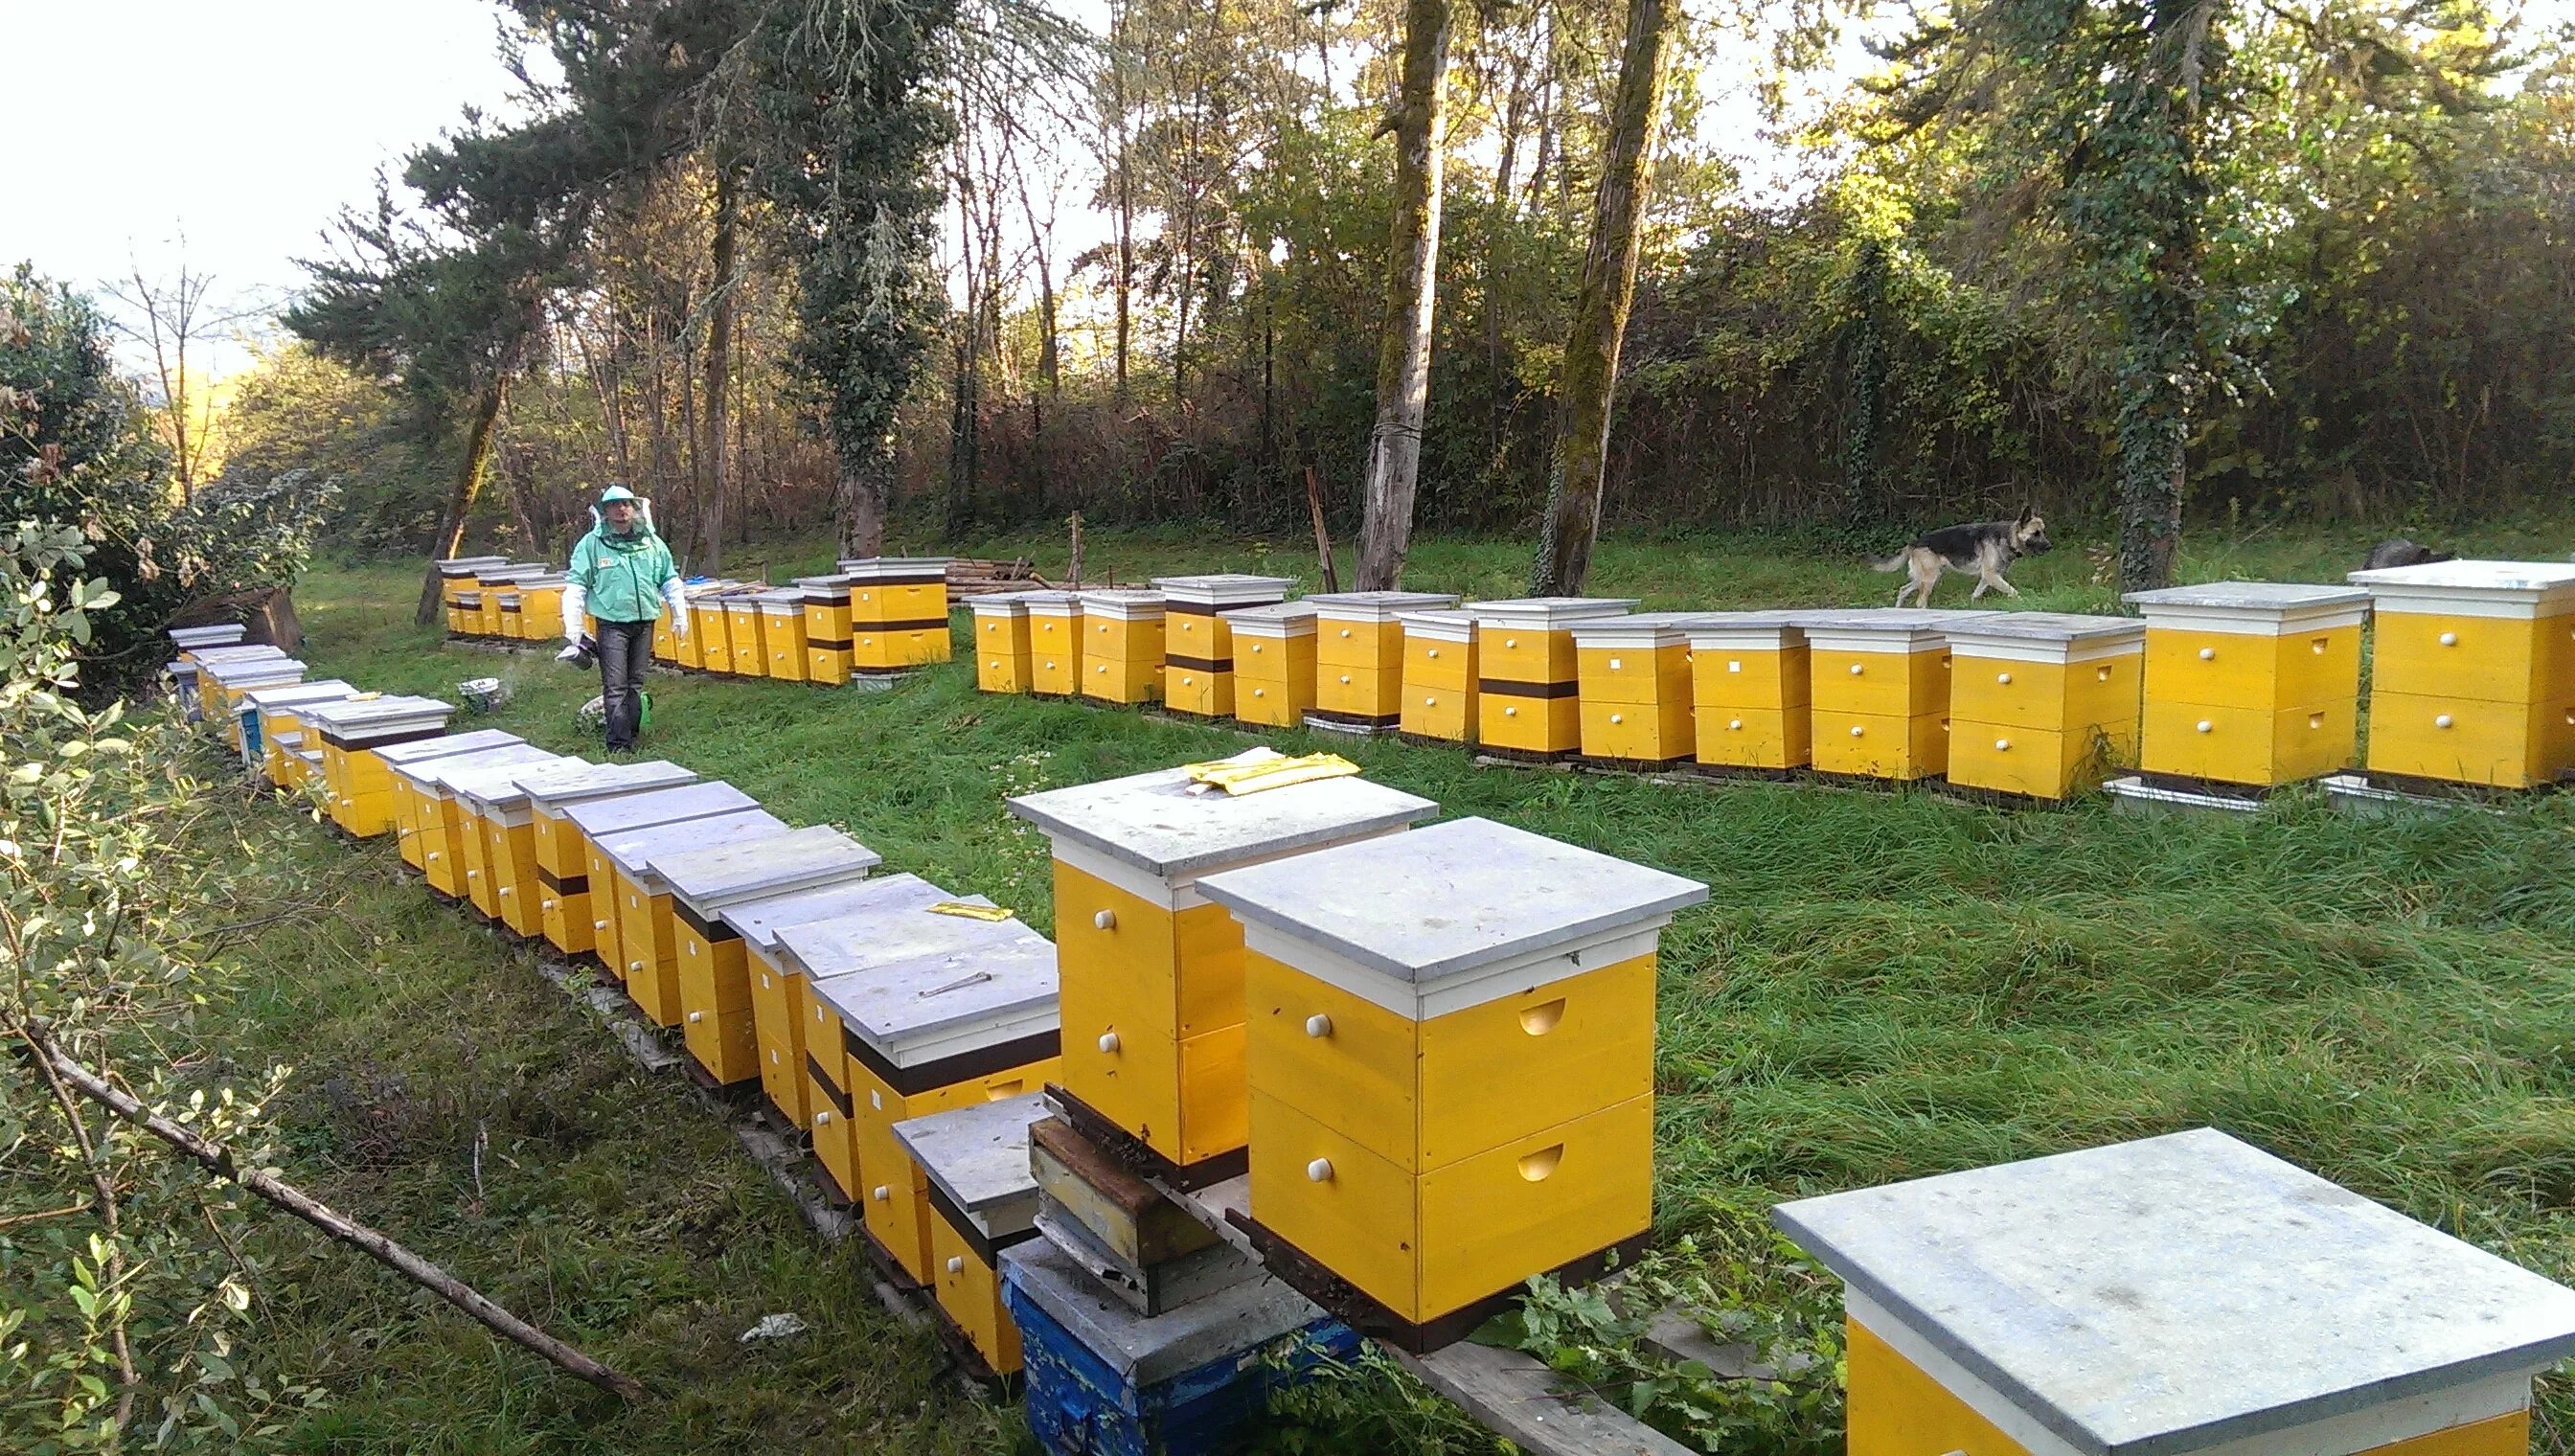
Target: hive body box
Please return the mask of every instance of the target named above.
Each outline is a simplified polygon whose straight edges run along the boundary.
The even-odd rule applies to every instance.
[[[286,749],[301,743],[301,729],[291,711],[296,706],[345,700],[358,690],[343,680],[325,680],[249,690],[243,694],[241,713],[252,721],[246,728],[243,749],[248,756],[255,741],[257,752],[254,762],[273,786],[292,787]]]
[[[238,751],[244,746],[239,717],[241,697],[254,689],[289,686],[301,683],[307,667],[303,662],[281,656],[270,658],[206,664],[200,666],[201,713],[211,720],[219,719],[224,739]]]
[[[375,750],[387,746],[443,735],[454,706],[421,697],[388,697],[317,704],[298,711],[312,738],[304,746],[319,749],[328,803],[335,824],[356,837],[374,837],[393,828],[393,779]]]
[[[1801,623],[1803,614],[1788,612],[1721,612],[1693,614],[1686,629],[1690,661],[1694,756],[1701,768],[1720,771],[1779,772],[1808,765],[1811,751],[1810,652]]]
[[[583,878],[590,900],[593,951],[614,976],[625,979],[631,958],[622,942],[620,915],[623,899],[615,865],[601,847],[603,837],[653,825],[699,820],[759,807],[751,797],[726,782],[705,780],[561,805],[559,813],[579,842]]]
[[[627,991],[640,1010],[657,1025],[671,1027],[683,1024],[677,932],[670,884],[653,866],[654,857],[683,849],[704,850],[788,833],[786,822],[754,806],[731,812],[595,836],[592,851],[612,868],[616,889],[618,934]]]
[[[418,843],[421,853],[420,867],[434,889],[453,897],[466,898],[486,918],[500,918],[499,884],[488,858],[488,842],[482,821],[452,781],[459,775],[478,769],[544,765],[558,756],[533,744],[516,742],[473,751],[421,757],[391,765],[398,781],[405,783],[410,799],[411,826],[403,836]]]
[[[462,609],[460,600],[465,594],[477,592],[476,575],[483,568],[507,566],[507,558],[497,556],[479,556],[438,560],[433,565],[441,580],[442,604],[447,614],[447,630],[453,636],[472,636],[478,625]]]
[[[287,655],[270,645],[233,645],[183,650],[175,661],[165,665],[190,723],[204,722],[205,710],[201,688],[205,687],[204,670],[214,663],[268,661],[283,661]]]
[[[1693,618],[1686,614],[1655,613],[1576,622],[1570,629],[1577,669],[1580,755],[1586,759],[1626,766],[1660,768],[1689,759],[1694,751],[1690,650],[1685,630]]]
[[[1535,598],[1471,603],[1464,608],[1477,621],[1477,741],[1485,748],[1529,758],[1555,758],[1574,751],[1581,741],[1578,690],[1578,661],[1570,630],[1574,624],[1625,615],[1635,604],[1632,600]]]
[[[1124,705],[1140,705],[1160,699],[1167,627],[1162,594],[1141,590],[1084,591],[1081,595],[1079,693],[1094,700]]]
[[[1486,820],[1467,817],[1380,840],[1214,875],[1202,887],[1244,924],[1251,1109],[1250,1213],[1266,1232],[1372,1300],[1363,1325],[1416,1352],[1460,1338],[1531,1275],[1562,1268],[1571,1272],[1646,1231],[1651,1207],[1655,951],[1659,931],[1676,910],[1705,898],[1704,885]]]
[[[521,584],[519,592],[520,603],[515,640],[533,644],[545,644],[561,638],[563,630],[561,605],[568,578],[560,574],[550,573],[528,579]]]
[[[1990,613],[1891,609],[1806,614],[1801,620],[1809,649],[1812,767],[1823,772],[1902,781],[1941,776],[1948,769],[1951,665],[1945,627]]]
[[[766,590],[742,586],[722,597],[725,615],[726,670],[737,677],[767,677],[767,657],[761,622],[760,599]]]
[[[2367,594],[2355,588],[2292,584],[2220,583],[2127,594],[2121,600],[2138,608],[2146,625],[2138,763],[2144,773],[2187,782],[2266,790],[2349,767],[2356,755],[2362,625],[2367,614]]]
[[[792,588],[766,591],[756,595],[757,623],[765,676],[781,681],[806,682],[807,660],[803,593]]]
[[[1957,623],[1946,629],[1951,653],[1948,778],[1960,786],[2055,801],[2099,784],[2108,768],[2135,760],[2146,627],[2129,618],[2012,611]]]
[[[671,891],[671,932],[676,945],[677,1002],[685,1042],[695,1060],[719,1084],[732,1084],[760,1075],[762,1065],[748,949],[741,934],[721,917],[727,907],[827,887],[865,877],[882,859],[876,852],[833,827],[818,825],[729,844],[706,846],[691,844],[652,855],[650,868]]]
[[[946,580],[948,558],[879,558],[840,562],[849,582],[854,672],[880,677],[951,659],[952,638]]]
[[[939,903],[990,905],[980,896],[944,896],[926,903],[907,895],[870,902],[848,913],[780,928],[777,951],[794,970],[790,983],[802,1002],[812,1130],[817,1158],[838,1186],[862,1206],[871,1235],[894,1258],[913,1248],[919,1259],[904,1266],[914,1279],[928,1283],[927,1255],[910,1236],[921,1227],[917,1210],[894,1201],[890,1179],[869,1180],[868,1168],[881,1164],[866,1157],[869,1121],[880,1109],[861,1109],[856,1102],[855,1065],[848,1050],[852,1033],[837,1005],[855,982],[879,970],[926,956],[990,949],[1023,940],[1035,933],[1015,918],[993,921],[941,913]],[[992,1074],[997,1087],[1044,1074],[1036,1069],[1008,1068]],[[890,1184],[887,1198],[868,1198],[872,1181]]]
[[[2575,1349],[2575,1294],[2211,1129],[2200,1130],[1784,1204],[1773,1219],[1846,1284],[1849,1456],[2188,1456],[2211,1451],[2237,1456],[2526,1456],[2530,1378]]]
[[[979,691],[997,694],[1023,694],[1031,692],[1029,600],[1033,593],[987,594],[970,599],[970,629]]]
[[[531,797],[521,781],[528,773],[589,765],[586,760],[549,754],[522,762],[479,763],[470,768],[441,774],[445,787],[458,806],[461,819],[470,823],[467,851],[469,879],[479,869],[489,888],[495,916],[514,934],[533,938],[544,934],[548,894],[536,860],[536,816]]]
[[[1373,733],[1396,730],[1401,721],[1404,656],[1403,614],[1456,607],[1458,597],[1448,594],[1379,591],[1323,594],[1302,599],[1315,610],[1315,691],[1313,708],[1304,716],[1306,725],[1334,732]]]
[[[547,575],[547,568],[541,564],[517,563],[479,569],[476,574],[477,595],[476,635],[489,641],[508,641],[501,604],[505,595],[521,591],[524,582]]]
[[[2349,580],[2369,590],[2375,615],[2367,768],[2371,774],[2517,789],[2555,782],[2575,774],[2575,565],[2474,561],[2352,573]]]
[[[1235,643],[1235,716],[1240,723],[1264,727],[1296,727],[1314,705],[1316,678],[1316,612],[1309,602],[1297,601],[1245,609],[1228,615],[1228,626]]]
[[[1474,740],[1477,725],[1477,681],[1474,618],[1461,610],[1400,613],[1403,651],[1398,728],[1404,735],[1423,740],[1466,743]]]
[[[424,799],[416,774],[418,768],[437,758],[525,745],[518,735],[497,729],[478,729],[463,733],[439,735],[385,746],[374,751],[391,783],[391,809],[398,850],[405,862],[427,874],[431,866],[428,854],[436,837],[446,834],[446,811],[436,801]],[[462,852],[443,854],[438,863],[441,872],[454,878],[457,887],[442,887],[442,893],[462,894]]]
[[[1017,1374],[1022,1364],[1021,1343],[1015,1326],[1002,1305],[998,1269],[1000,1250],[1034,1237],[1037,1192],[1029,1161],[1029,1125],[1046,1114],[1041,1094],[1029,1093],[903,1120],[892,1125],[892,1136],[926,1176],[937,1220],[932,1233],[936,1297],[940,1306],[996,1375]]]
[[[1165,599],[1163,701],[1172,711],[1200,717],[1218,718],[1234,716],[1237,696],[1237,650],[1229,623],[1230,614],[1281,603],[1292,580],[1234,573],[1153,579]]]
[[[688,784],[696,779],[694,771],[665,760],[600,764],[570,759],[523,772],[518,781],[529,793],[542,925],[549,942],[569,955],[592,951],[598,943],[584,837],[567,815],[571,805]]]
[[[692,595],[692,636],[682,647],[682,663],[716,675],[732,675],[738,672],[732,634],[732,608],[745,591],[743,584],[727,581],[715,585],[715,589],[702,595]]]
[[[457,592],[447,605],[451,635],[467,641],[479,640],[483,637],[482,620],[484,594],[479,587],[472,586],[470,577],[467,585]]]
[[[847,576],[829,575],[796,579],[795,585],[804,598],[807,661],[806,682],[824,686],[839,686],[848,683],[852,670],[852,588]]]
[[[1173,768],[1010,799],[1010,812],[1036,823],[1052,840],[1054,897],[1063,976],[1064,1090],[1069,1100],[1148,1147],[1189,1183],[1240,1172],[1246,1138],[1244,937],[1240,924],[1199,890],[1202,875],[1394,832],[1437,812],[1435,803],[1349,775],[1240,795],[1194,791],[1185,770]]]
[[[1031,692],[1042,697],[1073,697],[1082,691],[1081,665],[1085,639],[1081,594],[1073,592],[1033,594],[1029,605],[1031,646]]]

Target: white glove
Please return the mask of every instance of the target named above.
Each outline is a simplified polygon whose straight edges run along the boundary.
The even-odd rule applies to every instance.
[[[561,601],[564,636],[568,644],[577,648],[585,637],[586,589],[578,584],[571,584],[565,588]]]
[[[664,599],[671,611],[673,635],[680,640],[687,640],[690,629],[690,613],[684,586],[681,580],[675,577],[666,583],[663,590]]]

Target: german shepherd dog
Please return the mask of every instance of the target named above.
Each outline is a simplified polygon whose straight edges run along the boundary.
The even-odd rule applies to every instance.
[[[1979,579],[1970,600],[1980,599],[1989,588],[2016,599],[2019,594],[2002,577],[2003,570],[2020,557],[2044,554],[2053,548],[2043,521],[2034,509],[2025,508],[2015,520],[1954,525],[1923,533],[1890,558],[1869,560],[1876,572],[1906,571],[1909,579],[1897,593],[1895,605],[1901,609],[1911,597],[1917,607],[1927,607],[1930,592],[1945,571],[1974,572]]]

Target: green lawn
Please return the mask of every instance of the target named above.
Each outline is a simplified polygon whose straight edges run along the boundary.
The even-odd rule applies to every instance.
[[[1769,1200],[2211,1123],[2558,1278],[2575,1278],[2575,848],[2570,803],[2389,822],[2354,821],[2297,798],[2253,819],[2124,818],[2098,805],[2012,814],[1915,794],[1759,784],[1701,788],[1589,775],[1475,769],[1458,750],[1279,734],[1271,742],[1346,751],[1372,776],[1443,803],[1708,880],[1714,896],[1665,935],[1660,986],[1658,1229],[1741,1249]],[[601,1031],[535,975],[529,956],[401,879],[384,844],[346,852],[316,829],[286,875],[338,874],[310,921],[262,940],[262,990],[240,1010],[236,1061],[294,1060],[292,1171],[536,1316],[680,1394],[669,1408],[622,1416],[337,1253],[304,1258],[264,1312],[272,1356],[331,1385],[335,1407],[303,1428],[297,1450],[978,1450],[1010,1442],[1015,1417],[975,1405],[935,1378],[936,1352],[872,1306],[855,1252],[821,1247],[691,1096],[633,1072]],[[880,694],[701,679],[657,680],[648,749],[734,782],[791,821],[839,823],[903,868],[1051,924],[1045,841],[1004,813],[1004,795],[1216,755],[1249,736],[1125,712],[979,696],[962,661]],[[313,670],[379,689],[450,693],[461,678],[498,674],[516,695],[489,723],[567,752],[592,746],[573,719],[597,680],[538,659],[448,649],[407,622],[416,573],[390,567],[315,572],[298,592]],[[1592,589],[1659,608],[1882,603],[1897,582],[1788,538],[1604,542]],[[1312,576],[1301,546],[1174,535],[1093,537],[1090,577],[1230,568]],[[2187,575],[2336,580],[2368,547],[2363,535],[2271,532],[2194,542]],[[1410,586],[1515,596],[1526,556],[1515,544],[1425,542]],[[2073,545],[2013,571],[2026,607],[2103,610],[2115,596]],[[2477,552],[2562,558],[2573,532],[2536,526],[2463,539]],[[745,1350],[732,1336],[782,1308],[817,1325],[801,1340]],[[2551,1388],[2537,1443],[2552,1454],[2575,1448],[2566,1389]],[[1031,554],[1060,571],[1060,543],[978,542],[975,555]],[[782,549],[773,571],[811,570],[822,551]],[[477,1129],[487,1138],[480,1191],[470,1178]]]

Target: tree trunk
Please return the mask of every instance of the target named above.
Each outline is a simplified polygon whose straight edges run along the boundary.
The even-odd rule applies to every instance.
[[[873,460],[854,468],[844,461],[839,481],[836,515],[840,523],[839,556],[848,559],[882,556],[892,465],[890,448]]]
[[[1134,203],[1131,170],[1128,105],[1125,78],[1129,58],[1126,48],[1127,5],[1121,0],[1113,8],[1110,59],[1113,106],[1118,114],[1114,182],[1116,225],[1115,330],[1115,387],[1117,399],[1123,404],[1129,393],[1132,326],[1133,235]]]
[[[709,576],[722,575],[726,512],[726,440],[731,338],[734,318],[736,225],[731,169],[719,162],[716,179],[712,252],[713,280],[708,320],[705,365],[705,431],[700,456],[702,467],[702,570]]]
[[[1404,0],[1404,46],[1393,121],[1395,148],[1388,283],[1376,383],[1377,405],[1366,470],[1356,589],[1394,590],[1401,580],[1411,527],[1427,393],[1435,300],[1444,145],[1443,92],[1451,18],[1449,0]]]
[[[2158,0],[2150,19],[2151,48],[2136,72],[2113,90],[2108,131],[2117,150],[2111,159],[2131,223],[2110,266],[2124,326],[2115,391],[2120,521],[2119,571],[2122,591],[2156,590],[2173,584],[2186,485],[2189,423],[2207,372],[2198,337],[2200,217],[2205,193],[2192,128],[2204,79],[2204,48],[2214,7],[2209,0]]]
[[[425,627],[437,624],[442,607],[442,582],[436,567],[436,560],[457,556],[466,527],[467,518],[486,477],[496,421],[505,400],[508,370],[497,371],[480,398],[464,452],[452,484],[440,531],[433,540],[431,558],[415,616],[416,625]]]
[[[1548,506],[1531,580],[1532,596],[1573,596],[1582,591],[1600,515],[1607,443],[1620,351],[1633,297],[1649,178],[1648,171],[1661,99],[1665,42],[1676,11],[1667,0],[1628,0],[1625,43],[1607,135],[1593,223],[1559,378],[1558,430],[1550,460]]]

